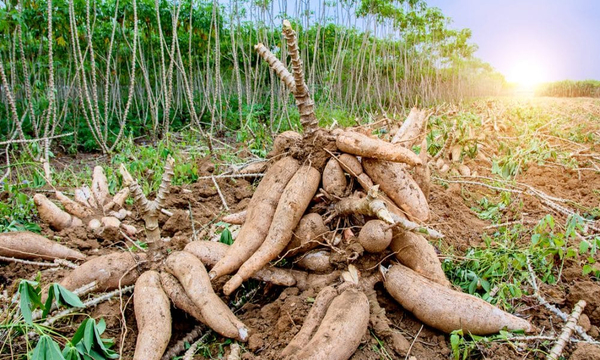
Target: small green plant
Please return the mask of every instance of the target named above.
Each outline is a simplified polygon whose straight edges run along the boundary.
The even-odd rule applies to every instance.
[[[48,289],[46,301],[42,302],[42,289],[40,285],[38,276],[37,281],[21,280],[18,287],[19,305],[21,317],[3,327],[13,330],[18,334],[24,334],[34,332],[39,335],[39,339],[30,355],[30,359],[35,360],[94,360],[115,359],[119,356],[109,348],[115,343],[110,339],[105,339],[101,337],[107,326],[102,318],[98,323],[92,318],[85,319],[70,340],[65,338],[51,329],[39,323],[46,319],[51,310],[63,307],[84,307],[78,296],[58,284],[51,284]],[[59,342],[64,342],[62,351]]]
[[[498,223],[501,219],[504,211],[511,202],[511,194],[508,192],[502,192],[500,196],[499,202],[495,203],[491,202],[487,197],[483,197],[478,203],[478,205],[470,208],[477,213],[479,218],[485,220],[489,220],[493,223]]]
[[[7,197],[5,201],[0,202],[0,232],[21,231],[31,231],[39,233],[41,229],[35,222],[34,215],[36,212],[33,199],[22,191],[31,184],[25,180],[17,184],[4,183],[1,187],[3,191],[7,193]]]
[[[450,336],[450,342],[454,360],[463,360],[470,358],[478,353],[480,349],[487,347],[493,342],[509,342],[514,334],[520,334],[523,332],[515,332],[513,333],[501,330],[499,334],[491,336],[479,336],[471,334],[466,334],[461,330],[454,330]]]
[[[225,227],[223,231],[221,232],[220,237],[220,242],[229,245],[233,244],[233,240],[232,235],[228,227]]]

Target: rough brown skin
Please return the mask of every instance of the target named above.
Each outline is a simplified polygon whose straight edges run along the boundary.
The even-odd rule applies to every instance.
[[[213,291],[210,280],[202,262],[192,254],[185,252],[174,252],[166,259],[166,270],[177,278],[185,290],[189,297],[199,309],[208,326],[216,332],[226,337],[236,339],[242,341],[247,341],[248,337],[248,330],[244,324],[240,321],[220,298]]]
[[[55,194],[56,198],[60,201],[62,205],[68,213],[77,217],[81,219],[94,215],[94,211],[90,208],[85,207],[78,203],[65,196],[62,192],[56,190]]]
[[[83,224],[80,219],[69,214],[61,209],[47,198],[44,194],[36,194],[34,197],[34,202],[37,208],[40,218],[54,229],[59,231],[66,228],[82,226]]]
[[[533,331],[533,326],[527,321],[505,312],[474,296],[455,291],[425,278],[403,265],[398,264],[392,266],[386,274],[384,285],[388,292],[407,310],[411,312],[424,323],[432,327],[447,333],[461,329],[466,333],[478,335],[488,335],[496,333],[503,329]]]
[[[421,152],[418,154],[424,164],[415,167],[413,175],[414,180],[422,191],[426,199],[429,199],[431,177],[431,173],[428,164],[427,141],[428,140],[424,139],[421,144]]]
[[[411,109],[411,111],[399,130],[396,133],[391,141],[393,143],[398,143],[405,147],[410,149],[417,142],[424,131],[425,130],[428,117],[425,110],[420,110],[415,107]]]
[[[369,220],[362,228],[359,233],[358,241],[368,253],[379,253],[386,249],[390,244],[392,240],[392,231],[384,221],[378,220]]]
[[[78,189],[75,189],[74,193],[74,197],[75,201],[86,207],[93,208],[97,208],[97,204],[95,199],[92,194],[90,188],[85,185]]]
[[[85,260],[85,255],[75,250],[70,249],[66,247],[37,234],[26,231],[24,232],[9,232],[0,234],[0,256],[20,258],[21,259],[32,259],[41,258],[47,260],[59,259],[78,260]]]
[[[369,303],[366,295],[361,291],[354,289],[347,289],[332,301],[318,329],[306,346],[296,353],[295,359],[313,359],[346,360],[352,356],[360,344],[361,339],[367,330],[369,319]]]
[[[230,294],[254,274],[265,266],[270,261],[274,259],[283,251],[290,241],[292,236],[292,230],[296,227],[317,190],[321,177],[319,171],[310,166],[302,166],[291,179],[284,190],[274,215],[267,237],[258,250],[240,267],[238,271],[225,285],[223,290],[226,295]]]
[[[145,271],[135,283],[134,294],[134,307],[138,330],[134,360],[160,360],[168,344],[171,337],[171,321],[170,304],[169,299],[162,289],[159,274],[154,271]]]
[[[246,220],[247,216],[247,210],[243,210],[243,211],[224,216],[221,220],[222,221],[228,223],[232,225],[243,225]]]
[[[311,271],[320,272],[329,272],[333,270],[333,268],[330,262],[330,252],[325,250],[315,250],[302,255],[299,260],[294,263],[303,268]]]
[[[341,166],[338,161],[332,158],[327,163],[323,171],[322,176],[322,185],[324,190],[328,193],[335,196],[340,197],[344,195],[347,185],[347,181]]]
[[[325,241],[324,236],[329,230],[325,225],[321,216],[316,213],[310,213],[303,216],[293,232],[292,239],[282,253],[283,256],[288,257],[309,251],[317,247],[321,243]]]
[[[342,167],[344,171],[345,171],[354,176],[358,176],[363,173],[363,169],[361,164],[359,160],[353,155],[342,153],[337,159]]]
[[[285,131],[277,136],[274,140],[273,145],[273,149],[267,154],[267,158],[271,158],[285,153],[291,148],[301,143],[302,139],[302,135],[297,132],[293,131]]]
[[[316,330],[324,317],[332,301],[338,294],[337,290],[331,286],[327,286],[321,290],[315,299],[313,305],[308,313],[300,330],[282,352],[280,356],[284,357],[289,356],[297,352],[301,349],[306,346],[315,330]]]
[[[445,287],[450,287],[450,283],[446,277],[434,247],[421,235],[408,231],[402,229],[394,228],[392,232],[393,234],[390,249],[395,252],[396,258],[404,265],[410,268],[421,275]]]
[[[229,246],[223,243],[208,241],[192,241],[183,250],[192,254],[202,261],[204,265],[212,266],[225,256],[229,248]],[[253,278],[263,281],[282,286],[294,286],[296,282],[295,278],[288,270],[274,267],[272,266],[267,266],[255,273]]]
[[[100,291],[107,291],[119,288],[119,286],[127,286],[135,283],[139,275],[136,265],[146,259],[146,254],[138,254],[117,252],[97,257],[86,262],[80,266],[75,270],[70,272],[59,284],[71,291],[96,281],[96,288]]]
[[[96,166],[93,171],[92,180],[92,187],[91,189],[99,209],[102,208],[108,201],[109,193],[108,186],[108,182],[104,170],[101,166]]]
[[[160,272],[160,278],[161,284],[164,291],[174,304],[174,306],[184,311],[202,323],[206,323],[202,315],[200,310],[189,297],[180,283],[173,275],[165,272]]]
[[[412,167],[421,164],[421,161],[417,155],[410,150],[398,145],[394,144],[356,132],[350,131],[341,132],[337,137],[336,142],[337,147],[342,151],[350,154],[382,160],[404,163]]]
[[[218,262],[213,268],[209,274],[211,279],[215,279],[223,275],[229,274],[237,270],[261,245],[267,236],[278,203],[285,188],[300,166],[297,160],[290,157],[286,157],[275,163],[267,172],[254,193],[248,207],[246,220],[233,244],[229,249],[225,257]]]
[[[422,222],[427,221],[430,215],[429,206],[424,194],[408,172],[404,165],[387,161],[382,161],[374,159],[362,158],[362,164],[365,172],[372,179],[374,183],[379,185],[381,190],[394,201],[394,203],[407,213],[409,217]]]

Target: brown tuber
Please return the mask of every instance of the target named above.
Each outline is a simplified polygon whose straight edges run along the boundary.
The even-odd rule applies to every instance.
[[[42,236],[31,232],[26,231],[24,232],[9,232],[0,234],[0,256],[20,258],[21,259],[31,259],[40,258],[48,260],[58,259],[79,260],[85,259],[85,255],[75,250],[70,249],[65,246],[61,245]]]
[[[332,158],[327,163],[323,171],[322,178],[322,185],[324,190],[328,193],[335,196],[340,197],[344,195],[347,185],[347,181],[341,166],[340,165],[337,160]]]
[[[418,234],[398,228],[394,228],[392,232],[393,236],[390,246],[391,250],[394,251],[396,258],[404,265],[410,268],[421,275],[443,286],[450,287],[450,283],[447,279],[443,270],[435,249],[422,235]]]
[[[59,231],[66,228],[82,226],[83,225],[82,221],[78,218],[69,214],[61,209],[47,198],[44,194],[36,194],[34,197],[34,202],[37,208],[40,218],[54,229]]]
[[[471,295],[455,291],[425,278],[405,266],[397,264],[392,266],[386,274],[384,284],[388,292],[407,310],[411,312],[424,323],[443,332],[450,333],[455,330],[462,329],[465,334],[484,335],[496,334],[502,329],[533,331],[532,325],[527,321],[505,312],[481,299]]]
[[[136,268],[140,262],[146,260],[146,255],[142,254],[124,253],[118,252],[97,257],[84,263],[75,270],[70,272],[60,283],[65,288],[71,291],[96,281],[96,288],[100,291],[107,291],[116,289],[120,287],[134,284],[140,274]]]
[[[244,324],[240,321],[220,298],[213,291],[208,275],[202,262],[192,254],[185,252],[173,252],[166,260],[166,270],[177,278],[185,290],[189,297],[199,309],[208,326],[216,332],[226,337],[236,339],[242,341],[247,341],[248,337],[248,330]]]
[[[267,236],[278,204],[285,188],[300,166],[297,160],[290,157],[285,157],[274,164],[267,172],[254,193],[247,209],[246,219],[235,241],[229,249],[225,257],[218,262],[209,273],[210,279],[215,279],[223,275],[229,274],[237,270],[261,245]]]
[[[422,191],[403,165],[387,161],[382,161],[374,159],[364,158],[362,162],[365,171],[373,181],[374,183],[379,185],[381,190],[391,198],[395,204],[407,213],[412,218],[421,221],[427,221],[430,214],[428,203]]]
[[[302,217],[298,225],[293,232],[292,239],[290,242],[281,254],[287,257],[306,252],[315,248],[325,241],[324,236],[329,230],[325,225],[321,216],[316,213],[309,213]]]
[[[154,271],[147,271],[141,275],[135,284],[134,295],[134,307],[138,330],[134,360],[160,360],[169,342],[171,335],[171,321],[170,304],[169,299],[162,288],[160,278],[158,273]]]
[[[369,303],[366,295],[361,291],[354,289],[348,289],[334,299],[329,306],[325,315],[319,327],[308,344],[294,355],[297,360],[306,359],[347,360],[352,356],[360,344],[361,339],[367,330],[369,319]]]
[[[386,249],[392,241],[392,230],[390,229],[388,224],[380,220],[370,220],[361,229],[358,236],[358,241],[367,252],[374,253],[379,253]]]
[[[317,190],[320,180],[320,172],[311,166],[302,166],[294,175],[285,188],[282,194],[273,218],[267,237],[257,251],[240,267],[238,271],[225,285],[223,290],[226,295],[230,294],[236,289],[246,280],[262,268],[270,261],[274,259],[283,251],[290,241],[292,236],[292,230],[296,227]]]
[[[336,143],[338,149],[350,154],[382,160],[405,163],[410,166],[421,165],[421,160],[414,152],[399,145],[394,144],[356,132],[350,131],[345,131],[337,136]]]

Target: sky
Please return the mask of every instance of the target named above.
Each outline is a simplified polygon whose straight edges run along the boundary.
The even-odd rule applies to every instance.
[[[573,80],[600,79],[600,0],[426,0],[428,5],[440,8],[445,15],[453,19],[452,28],[469,28],[473,31],[472,42],[478,45],[479,49],[475,55],[490,64],[513,82],[543,82],[569,79]]]

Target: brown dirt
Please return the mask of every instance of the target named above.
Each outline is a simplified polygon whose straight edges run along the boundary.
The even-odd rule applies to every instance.
[[[235,303],[251,289],[257,288],[256,292],[237,312],[238,316],[252,331],[243,359],[278,359],[280,352],[300,329],[317,293],[316,289],[283,288],[251,280],[229,298],[223,298],[230,305]],[[181,250],[195,235],[200,239],[210,239],[213,226],[225,212],[223,202],[211,179],[203,179],[192,185],[174,186],[166,201],[166,209],[172,212],[173,216],[161,215],[159,222],[164,236],[170,237],[169,250]],[[481,245],[481,235],[488,231],[489,222],[481,220],[471,208],[482,196],[497,195],[494,191],[466,185],[452,184],[446,188],[434,180],[429,199],[431,214],[430,224],[445,234],[445,238],[435,245],[454,248],[460,253],[470,247]],[[530,164],[516,180],[528,184],[553,196],[571,200],[587,208],[598,207],[600,197],[595,190],[600,188],[600,174],[588,171],[571,171],[561,167]],[[591,278],[582,278],[581,262],[567,260],[562,271],[562,280],[556,285],[539,284],[542,296],[566,313],[570,313],[574,304],[583,298],[588,304],[579,325],[589,328],[588,334],[600,339],[600,285]],[[391,321],[392,328],[397,330],[413,344],[410,355],[420,359],[449,359],[452,353],[448,335],[424,325],[389,296],[379,283],[376,287],[377,299]],[[137,333],[131,295],[127,294],[100,304],[87,312],[91,316],[105,319],[107,323],[106,335],[123,344],[123,359],[132,358]],[[77,249],[92,257],[116,251],[126,251],[132,244],[121,238],[99,239],[82,228],[55,232],[41,223],[43,235]],[[64,268],[57,270],[16,263],[4,263],[0,264],[0,290],[8,290],[0,305],[5,306],[5,299],[10,299],[20,278],[33,280],[39,270],[43,284],[60,280],[71,270]],[[530,295],[518,300],[517,313],[527,317],[537,328],[560,333],[563,322],[543,307]],[[218,186],[231,212],[241,211],[246,207],[253,190],[253,184],[243,179],[217,179]],[[504,215],[508,221],[521,214],[524,222],[537,220],[552,211],[536,198],[525,195],[515,195],[514,202]],[[495,359],[544,357],[542,353],[526,353],[520,347],[498,342],[493,342],[479,346],[477,353],[484,358]],[[387,352],[391,358],[404,358],[392,350],[388,344],[378,342],[370,331],[364,334],[360,347],[353,356],[354,360],[387,358],[382,353]],[[182,338],[196,325],[196,321],[178,309],[172,308],[173,334],[169,348]],[[600,359],[599,347],[579,342],[566,348],[564,358],[578,359]],[[339,247],[340,251],[332,255],[336,268],[345,269],[352,253],[362,253],[362,248],[355,242],[345,240]],[[365,254],[354,264],[364,276],[369,275],[380,261],[391,253],[387,251],[380,254]],[[197,161],[201,176],[215,174],[215,166],[210,157]],[[330,146],[330,141],[319,137],[309,149],[296,147],[290,150],[302,156],[320,146]],[[490,176],[490,163],[470,160],[469,166],[480,175]],[[125,222],[135,225],[141,233],[132,240],[144,240],[143,224],[136,209],[131,209],[134,215]],[[79,315],[68,322],[60,323],[59,328],[66,334],[72,333],[84,317]],[[208,350],[214,357],[218,357],[223,338],[213,335]],[[317,165],[322,165],[327,156],[322,150],[312,160]],[[24,351],[24,343],[17,340],[13,343],[15,351]],[[214,285],[217,292],[229,278],[224,276]],[[312,208],[322,214],[328,208],[321,203]],[[89,162],[87,157],[75,159],[76,167]],[[539,342],[538,349],[547,351],[552,344]],[[195,359],[205,359],[198,354]],[[553,214],[563,219],[561,214]]]
[[[481,243],[481,235],[484,231],[485,226],[490,225],[479,218],[475,212],[466,205],[461,196],[461,190],[460,186],[452,185],[446,189],[439,185],[435,185],[431,187],[429,202],[431,210],[431,218],[430,222],[445,235],[444,242],[448,245],[452,245],[456,247],[460,250],[466,250],[467,247],[476,246]]]

